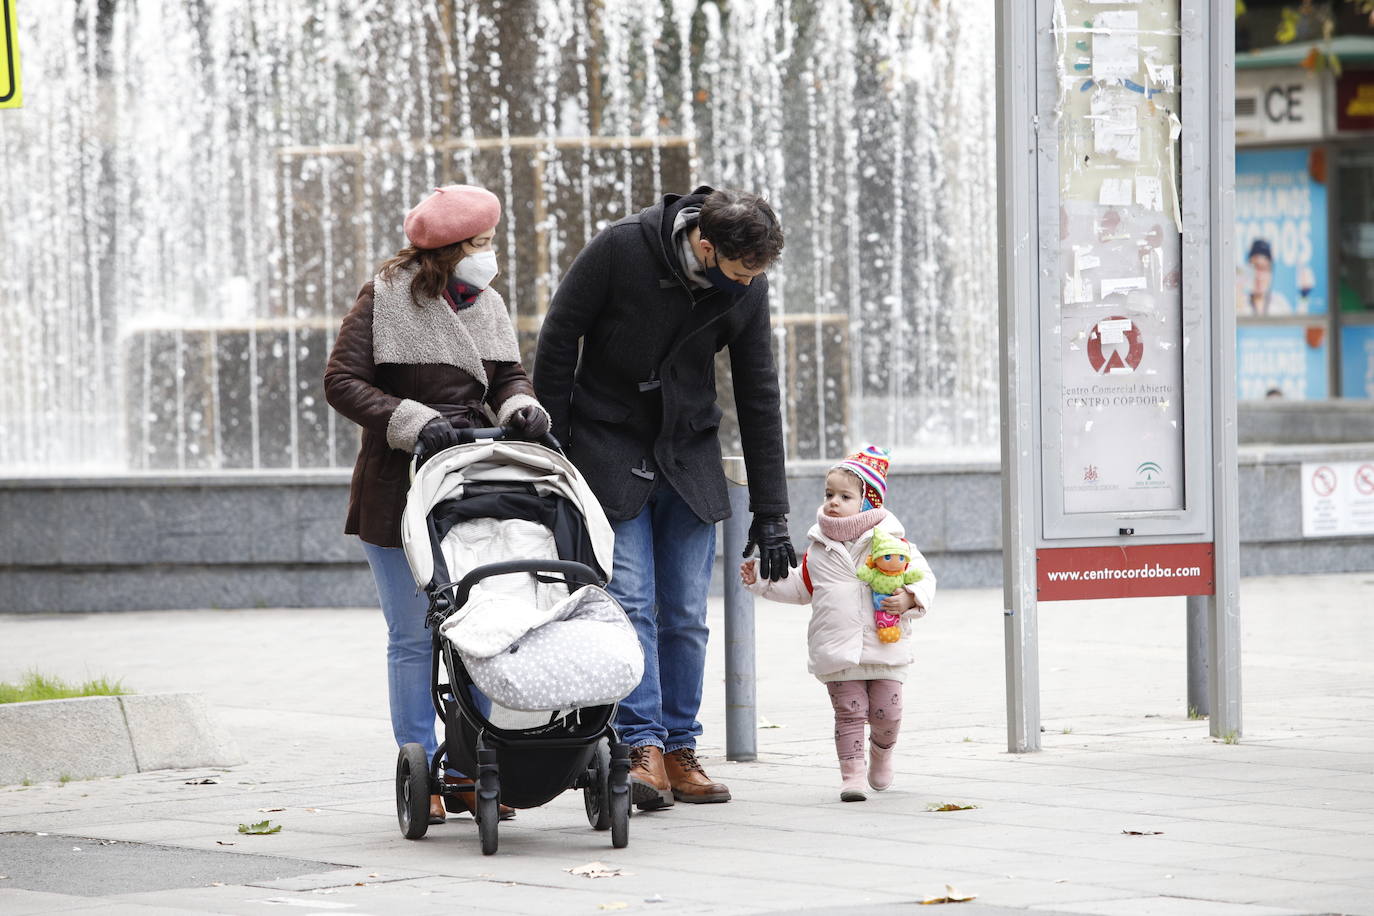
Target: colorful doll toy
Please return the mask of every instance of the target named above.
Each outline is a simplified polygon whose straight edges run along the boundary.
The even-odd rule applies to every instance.
[[[908,570],[911,553],[909,543],[882,530],[874,530],[869,556],[864,563],[856,568],[856,576],[871,587],[876,628],[881,642],[888,643],[896,642],[901,639],[900,615],[887,612],[881,608],[882,601],[903,587],[924,578],[921,570]]]

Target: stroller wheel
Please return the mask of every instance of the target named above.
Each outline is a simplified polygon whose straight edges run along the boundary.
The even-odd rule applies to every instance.
[[[628,843],[628,832],[631,807],[631,794],[629,782],[629,749],[625,744],[617,743],[610,750],[610,773],[608,781],[608,806],[613,848],[624,848]]]
[[[495,750],[479,749],[477,753],[478,761],[478,774],[474,791],[474,813],[478,824],[482,855],[493,855],[498,849],[499,795],[499,774]]]
[[[584,804],[589,823],[594,830],[603,831],[611,828],[611,819],[609,779],[611,770],[611,755],[609,743],[605,737],[597,742],[589,762],[583,792]]]
[[[426,834],[429,824],[429,798],[430,792],[427,756],[422,745],[409,742],[400,749],[396,773],[396,797],[398,821],[403,836],[408,839],[420,839]]]

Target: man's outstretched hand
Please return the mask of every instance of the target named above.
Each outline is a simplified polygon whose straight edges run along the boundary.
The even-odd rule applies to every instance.
[[[757,546],[759,554],[759,575],[771,581],[788,577],[789,569],[797,567],[797,560],[787,529],[786,515],[755,515],[749,529],[748,538],[742,556],[749,557]]]

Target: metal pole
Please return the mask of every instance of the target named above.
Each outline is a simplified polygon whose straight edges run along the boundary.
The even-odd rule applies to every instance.
[[[1187,711],[1190,718],[1202,718],[1210,713],[1208,690],[1208,596],[1187,596],[1186,601]]]
[[[1229,4],[1218,3],[1206,5],[1210,18],[1210,118],[1213,134],[1210,146],[1212,253],[1212,344],[1214,556],[1215,570],[1215,593],[1205,599],[1208,619],[1209,732],[1214,737],[1239,737],[1242,729],[1241,710],[1237,429],[1233,227],[1234,205],[1234,20]]]
[[[724,585],[726,723],[726,756],[729,761],[754,761],[757,757],[757,727],[754,605],[752,594],[740,583],[735,567],[740,560],[746,542],[750,515],[746,473],[742,457],[730,457],[723,460],[732,515],[723,522],[723,553],[722,574]]]
[[[998,86],[997,124],[998,152],[1001,356],[1000,360],[1003,552],[1005,664],[1008,748],[1013,753],[1040,750],[1040,730],[1036,574],[1035,551],[1038,528],[1036,521],[1035,429],[1037,422],[1035,339],[1037,274],[1036,250],[1038,231],[1034,212],[1037,140],[1033,127],[1036,75],[1034,4],[1018,0],[998,0],[996,27]]]

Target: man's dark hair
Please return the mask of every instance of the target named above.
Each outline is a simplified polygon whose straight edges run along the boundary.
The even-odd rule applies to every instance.
[[[714,245],[720,256],[730,260],[738,260],[749,270],[766,268],[776,260],[783,249],[784,237],[777,216],[767,202],[756,194],[730,189],[719,189],[712,192],[703,203],[699,216],[700,236]]]

